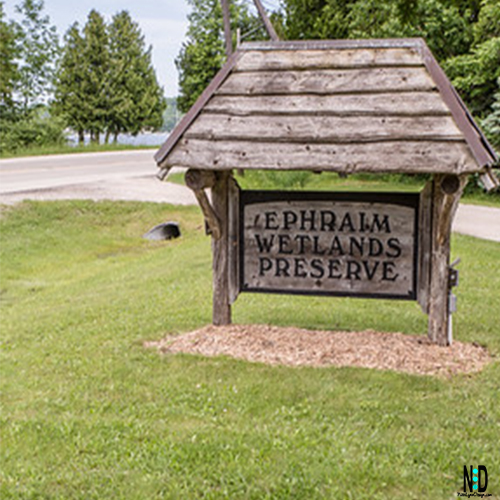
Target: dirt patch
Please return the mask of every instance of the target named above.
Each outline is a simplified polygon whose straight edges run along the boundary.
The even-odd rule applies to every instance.
[[[478,372],[492,359],[486,349],[476,344],[455,342],[449,347],[440,347],[431,343],[423,336],[414,336],[397,333],[382,333],[369,330],[357,332],[314,331],[288,327],[278,327],[266,325],[232,325],[222,327],[208,326],[192,332],[176,336],[171,336],[157,342],[147,342],[144,346],[157,348],[163,353],[188,353],[206,356],[216,356],[223,355],[244,360],[275,365],[324,367],[329,366],[353,366],[397,371],[415,374],[444,375]]]

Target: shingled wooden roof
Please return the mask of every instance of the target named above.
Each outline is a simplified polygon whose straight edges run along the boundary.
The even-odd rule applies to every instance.
[[[154,157],[161,169],[176,166],[214,170],[234,169],[267,169],[351,172],[464,173],[482,172],[499,160],[422,39],[388,39],[288,42],[284,41],[245,43],[234,53]]]

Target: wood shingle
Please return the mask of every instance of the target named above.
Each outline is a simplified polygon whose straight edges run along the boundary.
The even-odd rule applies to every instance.
[[[165,174],[171,166],[180,166],[205,170],[266,169],[353,172],[386,172],[463,174],[487,171],[499,160],[422,39],[399,39],[395,40],[357,40],[247,43],[240,46],[158,152],[155,159]]]

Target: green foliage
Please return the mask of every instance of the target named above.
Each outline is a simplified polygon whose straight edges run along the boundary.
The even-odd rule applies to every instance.
[[[500,148],[500,140],[498,128],[498,96],[500,92],[500,3],[496,0],[482,0],[477,22],[473,25],[474,43],[468,53],[447,60],[444,67],[456,87],[473,113],[483,119],[482,123],[489,138],[494,146]]]
[[[165,102],[162,89],[159,85],[151,61],[151,47],[146,48],[143,36],[138,25],[126,11],[118,12],[113,18],[111,24],[107,26],[101,14],[92,9],[82,33],[76,23],[66,33],[63,52],[57,75],[55,98],[53,104],[54,111],[64,119],[68,125],[78,132],[80,141],[83,142],[84,132],[90,132],[92,142],[99,143],[101,134],[106,133],[106,143],[112,134],[116,139],[119,133],[126,132],[135,135],[144,130],[156,130],[162,125]]]
[[[143,149],[157,150],[159,146],[120,144],[122,143],[98,144],[69,145],[66,141],[58,144],[49,144],[42,146],[30,146],[14,151],[0,152],[0,158],[14,158],[38,156],[87,153],[98,152],[102,152],[121,151]]]
[[[55,63],[59,52],[58,38],[55,27],[51,25],[48,16],[43,16],[43,0],[23,0],[16,8],[16,12],[22,18],[20,23],[4,20],[3,2],[0,3],[0,125],[2,132],[0,139],[0,154],[13,153],[25,147],[43,147],[50,143],[59,144],[64,141],[63,127],[59,121],[51,118],[44,105],[51,91]]]
[[[84,67],[83,78],[83,99],[81,104],[85,118],[85,129],[89,131],[91,136],[91,141],[99,143],[100,134],[105,130],[109,115],[111,106],[109,99],[111,92],[108,78],[111,61],[108,33],[104,19],[100,13],[93,9],[88,16],[87,22],[83,30],[83,63]]]
[[[497,81],[497,91],[494,95],[494,99],[493,103],[491,107],[492,111],[482,122],[482,125],[486,134],[488,138],[496,149],[500,152],[500,77]]]
[[[151,47],[146,48],[144,38],[137,23],[132,19],[127,11],[121,11],[114,16],[109,27],[110,56],[111,60],[110,73],[107,77],[110,89],[111,110],[107,125],[107,132],[112,134],[116,137],[120,132],[128,132],[135,135],[142,130],[154,130],[160,128],[163,122],[163,114],[166,104],[162,89],[159,85],[151,61]]]
[[[14,112],[14,104],[13,93],[19,78],[17,59],[19,54],[19,47],[16,41],[16,28],[13,22],[5,20],[4,7],[4,2],[0,0],[0,120],[5,119]]]
[[[276,189],[280,190],[304,188],[311,181],[314,174],[309,171],[280,171],[270,170],[266,171],[262,170],[247,170],[244,177],[241,180],[245,186],[254,186],[254,188],[267,189]]]
[[[466,52],[471,44],[473,36],[470,20],[470,9],[466,9],[463,13],[458,5],[438,0],[393,0],[382,2],[375,0],[360,0],[356,1],[338,0],[286,0],[284,4],[285,22],[285,36],[289,39],[316,39],[411,37],[424,37],[439,60]]]
[[[383,2],[376,0],[283,0],[284,31],[285,39],[310,39],[412,37],[423,37],[474,114],[481,118],[490,113],[500,71],[500,3],[496,0],[391,0]]]
[[[179,56],[176,60],[176,64],[179,74],[179,82],[180,92],[177,103],[180,110],[184,113],[191,107],[222,65],[225,58],[223,41],[221,37],[222,29],[222,13],[219,0],[188,0],[192,10],[188,17],[189,23],[187,35],[187,41],[183,43]]]
[[[307,500],[355,498],[360,500],[452,498],[461,490],[463,465],[484,456],[489,474],[488,492],[496,493],[500,487],[497,471],[500,458],[498,443],[499,421],[500,340],[498,334],[499,244],[461,236],[452,237],[452,257],[461,256],[458,312],[454,316],[454,338],[486,345],[494,356],[492,364],[479,374],[441,379],[360,368],[290,368],[218,358],[181,355],[164,356],[143,347],[143,342],[198,328],[210,322],[211,286],[210,243],[204,234],[201,215],[195,207],[182,208],[161,204],[70,202],[28,203],[3,209],[0,225],[0,300],[1,342],[0,385],[2,400],[0,463],[0,497],[13,500],[40,499],[288,499]],[[255,322],[323,329],[373,329],[425,334],[426,319],[415,302],[242,294],[234,305],[234,321],[242,324]],[[160,220],[179,220],[183,237],[169,242],[147,242],[139,236]]]
[[[84,53],[84,41],[79,28],[78,23],[74,23],[69,29],[65,35],[64,40],[64,46],[57,73],[57,79],[55,87],[55,97],[52,107],[53,111],[63,119],[67,125],[77,132],[79,137],[79,143],[84,143],[84,133],[87,128],[87,114],[85,109],[82,104],[85,100],[86,96],[86,71]]]
[[[179,72],[179,82],[180,92],[177,102],[178,107],[181,112],[187,112],[210,82],[222,65],[226,58],[224,40],[223,19],[220,0],[187,0],[192,9],[188,16],[189,24],[186,39],[176,60],[176,65]],[[231,27],[233,35],[233,46],[237,28],[239,28],[245,39],[256,39],[262,36],[263,32],[258,20],[250,15],[246,4],[240,0],[230,2],[231,22]]]
[[[25,148],[34,147],[42,147],[65,144],[66,139],[64,133],[64,128],[63,123],[59,120],[51,117],[45,112],[41,110],[39,112],[33,113],[27,118],[16,120],[0,120],[0,127],[2,130],[0,137],[0,155],[16,152]]]
[[[454,85],[458,90],[468,105],[473,114],[482,117],[488,114],[490,109],[493,104],[495,91],[498,91],[498,78],[500,78],[500,37],[493,37],[474,47],[470,53],[450,59],[446,62],[444,67],[446,71],[451,78]]]
[[[19,77],[16,90],[20,97],[21,111],[25,116],[37,105],[45,103],[51,92],[55,69],[55,65],[60,51],[58,35],[55,26],[51,25],[49,17],[43,15],[44,0],[23,0],[16,8],[16,12],[22,16],[19,28],[17,42],[20,48]]]

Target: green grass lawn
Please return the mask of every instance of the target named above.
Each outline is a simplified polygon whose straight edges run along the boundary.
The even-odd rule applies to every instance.
[[[49,146],[25,148],[15,152],[5,152],[0,155],[0,159],[35,156],[84,153],[97,152],[120,151],[126,150],[149,149],[158,149],[159,146],[154,146],[115,144],[88,144],[75,146],[65,145],[53,145]]]
[[[358,191],[399,192],[404,191],[417,192],[421,191],[425,184],[425,179],[418,176],[412,176],[384,174],[353,174],[341,179],[336,173],[323,172],[322,174],[301,171],[292,172],[274,171],[258,171],[246,171],[244,176],[235,175],[239,185],[244,189],[290,189],[344,191]],[[500,191],[487,193],[478,188],[475,179],[470,178],[468,187],[461,199],[462,203],[476,204],[494,207],[500,207]],[[173,173],[168,176],[168,180],[175,183],[184,184],[184,173]]]
[[[27,202],[0,212],[0,343],[1,434],[0,455],[0,499],[8,499],[300,499],[452,499],[463,489],[463,465],[486,465],[488,472],[488,493],[500,499],[500,364],[497,359],[480,374],[443,379],[356,368],[292,368],[267,366],[228,359],[181,355],[164,357],[142,346],[143,341],[196,328],[211,322],[210,240],[204,236],[202,217],[196,207],[182,208],[159,204],[74,202]],[[426,319],[416,303],[249,294],[240,296],[234,307],[234,322],[293,325],[306,328],[397,331],[426,334]],[[459,312],[454,317],[455,339],[484,343],[495,357],[500,354],[500,244],[463,236],[452,237],[453,258],[460,256]],[[140,238],[150,227],[166,219],[180,222],[183,238],[168,242],[149,242]]]

